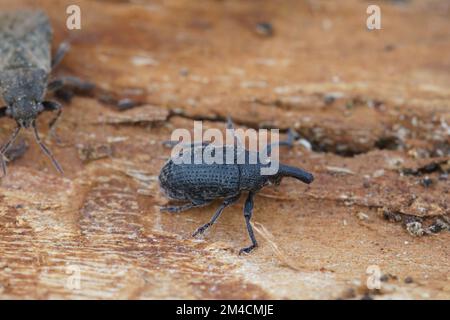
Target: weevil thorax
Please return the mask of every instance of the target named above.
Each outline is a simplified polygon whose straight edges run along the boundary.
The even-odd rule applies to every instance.
[[[243,165],[239,165],[239,171],[240,175],[239,180],[239,189],[243,191],[255,191],[261,188],[265,185],[265,179],[261,175],[258,166],[254,165],[245,164]]]
[[[262,169],[263,168],[270,165],[270,163],[264,164],[258,161],[256,164],[251,163],[247,163],[239,165],[240,173],[240,189],[247,191],[256,191],[264,187],[264,186],[276,183],[276,178],[272,175],[264,175]]]
[[[18,69],[13,72],[9,70],[3,73],[0,77],[0,86],[2,90],[3,98],[8,107],[8,115],[12,117],[21,126],[26,128],[30,126],[32,121],[36,119],[36,118],[43,108],[41,104],[47,84],[47,79],[48,75],[44,70],[33,68],[31,69]]]

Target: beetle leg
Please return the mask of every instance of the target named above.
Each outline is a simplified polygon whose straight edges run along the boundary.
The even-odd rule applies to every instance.
[[[164,206],[160,207],[160,211],[162,212],[164,211],[172,213],[177,213],[188,210],[192,208],[205,206],[212,202],[208,200],[205,201],[194,201],[183,205],[173,206]]]
[[[44,108],[43,111],[56,111],[56,114],[53,119],[49,122],[50,136],[55,137],[56,141],[59,143],[61,142],[55,132],[55,127],[56,123],[60,117],[62,112],[62,106],[58,102],[52,101],[43,101],[42,104]]]
[[[65,55],[69,50],[70,49],[70,45],[68,42],[64,42],[62,43],[61,43],[56,52],[52,60],[51,65],[52,69],[56,67],[62,60]]]
[[[192,235],[194,237],[198,235],[199,234],[203,234],[209,227],[213,225],[220,216],[224,209],[228,206],[234,203],[240,198],[240,194],[230,198],[226,198],[220,207],[218,208],[213,216],[209,222],[203,225],[196,230]]]
[[[3,154],[8,150],[11,145],[15,140],[21,128],[20,126],[17,126],[14,131],[7,143],[0,149],[0,153]]]
[[[54,91],[62,89],[64,87],[70,87],[77,90],[84,92],[87,92],[92,90],[95,86],[93,83],[83,80],[77,77],[71,76],[64,76],[53,80],[48,83],[47,88],[50,91]]]
[[[177,206],[164,206],[160,207],[160,211],[162,212],[167,211],[165,212],[176,213],[188,210],[194,207],[195,205],[191,203],[188,203],[188,204]]]
[[[207,146],[212,142],[202,142],[198,141],[200,142],[195,142],[188,144],[182,144],[180,145],[184,148],[189,148],[201,146]],[[171,148],[179,144],[181,142],[174,140],[165,140],[167,141],[163,141],[162,144],[167,147],[171,147]]]
[[[249,192],[249,193],[244,206],[244,215],[246,222],[247,230],[250,238],[253,244],[249,246],[241,249],[239,252],[239,254],[245,253],[249,253],[255,248],[258,246],[257,242],[255,238],[253,230],[251,225],[250,220],[252,216],[253,208],[253,200],[254,194],[253,192]]]
[[[234,124],[230,116],[228,116],[227,119],[227,124],[226,129],[231,131],[232,134],[234,139],[234,146],[235,144],[238,148],[243,146],[241,139],[235,133],[235,129]]]
[[[294,130],[290,129],[289,128],[288,133],[287,140],[283,141],[279,141],[278,143],[272,143],[267,145],[264,151],[267,156],[270,156],[272,151],[272,147],[286,146],[290,148],[293,147],[295,138],[299,136],[298,135]]]
[[[3,175],[4,177],[6,174],[6,166],[5,157],[4,155],[11,145],[15,140],[21,128],[20,126],[17,126],[7,143],[5,145],[4,144],[0,150],[0,164]]]
[[[230,116],[228,116],[227,119],[227,127],[225,128],[233,130],[236,128],[234,128],[234,124]]]
[[[43,101],[42,104],[44,108],[43,112],[44,111],[56,111],[56,115],[55,116],[49,123],[49,128],[52,129],[53,129],[57,121],[61,115],[62,111],[62,107],[60,103],[53,101]]]
[[[42,142],[38,132],[37,129],[35,121],[33,121],[32,124],[33,132],[34,130],[35,139],[38,144],[43,152],[48,156],[59,173],[63,174],[63,171],[61,167],[57,161],[54,157],[52,153],[44,143]]]
[[[82,80],[76,77],[70,76],[66,76],[50,81],[47,85],[47,90],[52,91],[57,91],[63,99],[69,101],[73,94],[72,90],[63,90],[66,86],[79,91],[83,92],[87,92],[91,91],[95,87],[92,83]],[[56,68],[70,48],[69,42],[62,42],[58,48],[51,62],[51,67],[52,69]]]

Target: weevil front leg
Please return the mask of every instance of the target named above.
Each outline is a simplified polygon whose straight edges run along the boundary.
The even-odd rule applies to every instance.
[[[160,211],[163,212],[177,213],[188,210],[193,208],[206,206],[207,205],[211,203],[213,201],[208,200],[202,201],[204,200],[200,201],[193,201],[189,203],[183,205],[173,206],[164,206],[160,207]]]
[[[245,253],[249,253],[255,248],[258,246],[256,239],[254,235],[253,229],[251,225],[250,220],[252,216],[253,210],[253,200],[254,194],[253,192],[249,192],[249,193],[244,206],[244,215],[246,223],[248,233],[252,243],[250,246],[243,248],[239,251],[239,254]]]
[[[237,195],[229,198],[225,199],[221,206],[217,209],[215,213],[209,222],[203,225],[196,230],[192,235],[194,237],[200,234],[200,235],[204,233],[207,229],[213,225],[220,216],[224,209],[229,206],[236,202],[240,198],[240,194]]]

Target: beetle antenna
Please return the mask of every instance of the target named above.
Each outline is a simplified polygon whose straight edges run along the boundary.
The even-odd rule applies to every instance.
[[[15,140],[18,134],[21,129],[21,126],[17,126],[14,131],[7,143],[1,148],[0,153],[0,164],[3,175],[4,177],[6,174],[6,168],[5,155],[4,155],[8,150],[12,144]]]
[[[309,184],[314,180],[314,176],[310,173],[302,169],[296,167],[280,164],[279,171],[279,175],[283,176],[292,177],[297,179],[305,183]]]
[[[37,129],[35,121],[33,121],[32,124],[36,141],[39,145],[40,146],[42,151],[50,158],[53,164],[59,173],[63,174],[63,172],[62,168],[46,145],[42,142],[38,132]]]

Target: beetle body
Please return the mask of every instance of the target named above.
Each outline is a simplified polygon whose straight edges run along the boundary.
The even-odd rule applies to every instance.
[[[61,60],[68,48],[67,44],[61,45],[53,60],[51,56],[51,49],[52,29],[48,18],[42,11],[30,10],[18,10],[20,11],[4,12],[0,13],[0,93],[6,105],[0,108],[0,117],[10,117],[16,121],[17,127],[8,141],[0,150],[0,163],[4,176],[6,172],[6,166],[4,158],[4,154],[13,143],[21,128],[33,128],[35,138],[42,150],[52,161],[58,171],[62,173],[62,169],[49,150],[40,139],[36,126],[36,119],[43,111],[57,111],[56,115],[49,125],[51,130],[61,114],[61,106],[58,102],[44,100],[47,89],[59,85],[61,80],[48,83],[50,72]]]
[[[213,163],[209,164],[204,161],[195,164],[193,155],[196,151],[201,152],[205,151],[206,146],[198,146],[186,151],[192,155],[190,163],[175,163],[174,159],[169,159],[161,170],[159,178],[161,188],[168,198],[175,200],[187,201],[196,200],[213,200],[219,198],[225,198],[239,193],[243,191],[250,191],[254,192],[258,191],[265,186],[271,184],[278,184],[283,176],[291,176],[296,177],[301,180],[306,183],[310,183],[313,179],[312,175],[300,169],[294,168],[281,164],[278,173],[274,175],[261,175],[261,169],[269,164],[263,164],[258,157],[258,153],[245,150],[240,151],[245,153],[243,158],[245,162],[241,164],[237,163],[237,154],[239,148],[231,146],[222,146],[214,147],[215,150],[222,149],[222,154],[225,155],[228,149],[233,149],[235,156],[232,164],[221,163],[223,164]],[[252,156],[256,159],[258,159],[257,163],[251,163]]]
[[[5,102],[8,107],[7,114],[15,120],[23,127],[28,128],[44,108],[41,103],[45,94],[48,78],[51,68],[51,50],[50,46],[52,35],[52,30],[47,16],[42,11],[26,11],[8,12],[0,14],[0,91]]]
[[[253,206],[253,195],[267,185],[280,183],[283,177],[293,177],[305,183],[312,183],[313,175],[299,168],[280,164],[278,172],[272,175],[262,175],[260,170],[270,164],[261,161],[256,152],[249,151],[237,146],[220,146],[212,147],[212,152],[220,152],[223,156],[231,148],[234,155],[234,163],[228,163],[224,160],[220,163],[212,163],[204,161],[194,162],[194,153],[199,152],[204,153],[206,148],[211,148],[211,146],[193,146],[182,151],[189,154],[186,158],[192,160],[181,164],[173,158],[169,159],[161,170],[159,177],[160,188],[169,199],[188,202],[184,205],[164,207],[163,210],[171,212],[178,212],[192,208],[206,205],[219,198],[223,198],[224,202],[210,222],[199,228],[193,235],[202,233],[215,222],[225,207],[237,201],[243,192],[249,192],[244,209],[244,215],[246,219],[248,231],[253,244],[240,252],[250,252],[257,244],[250,223]],[[238,162],[238,156],[242,151],[244,161]],[[249,159],[257,159],[256,164]]]

